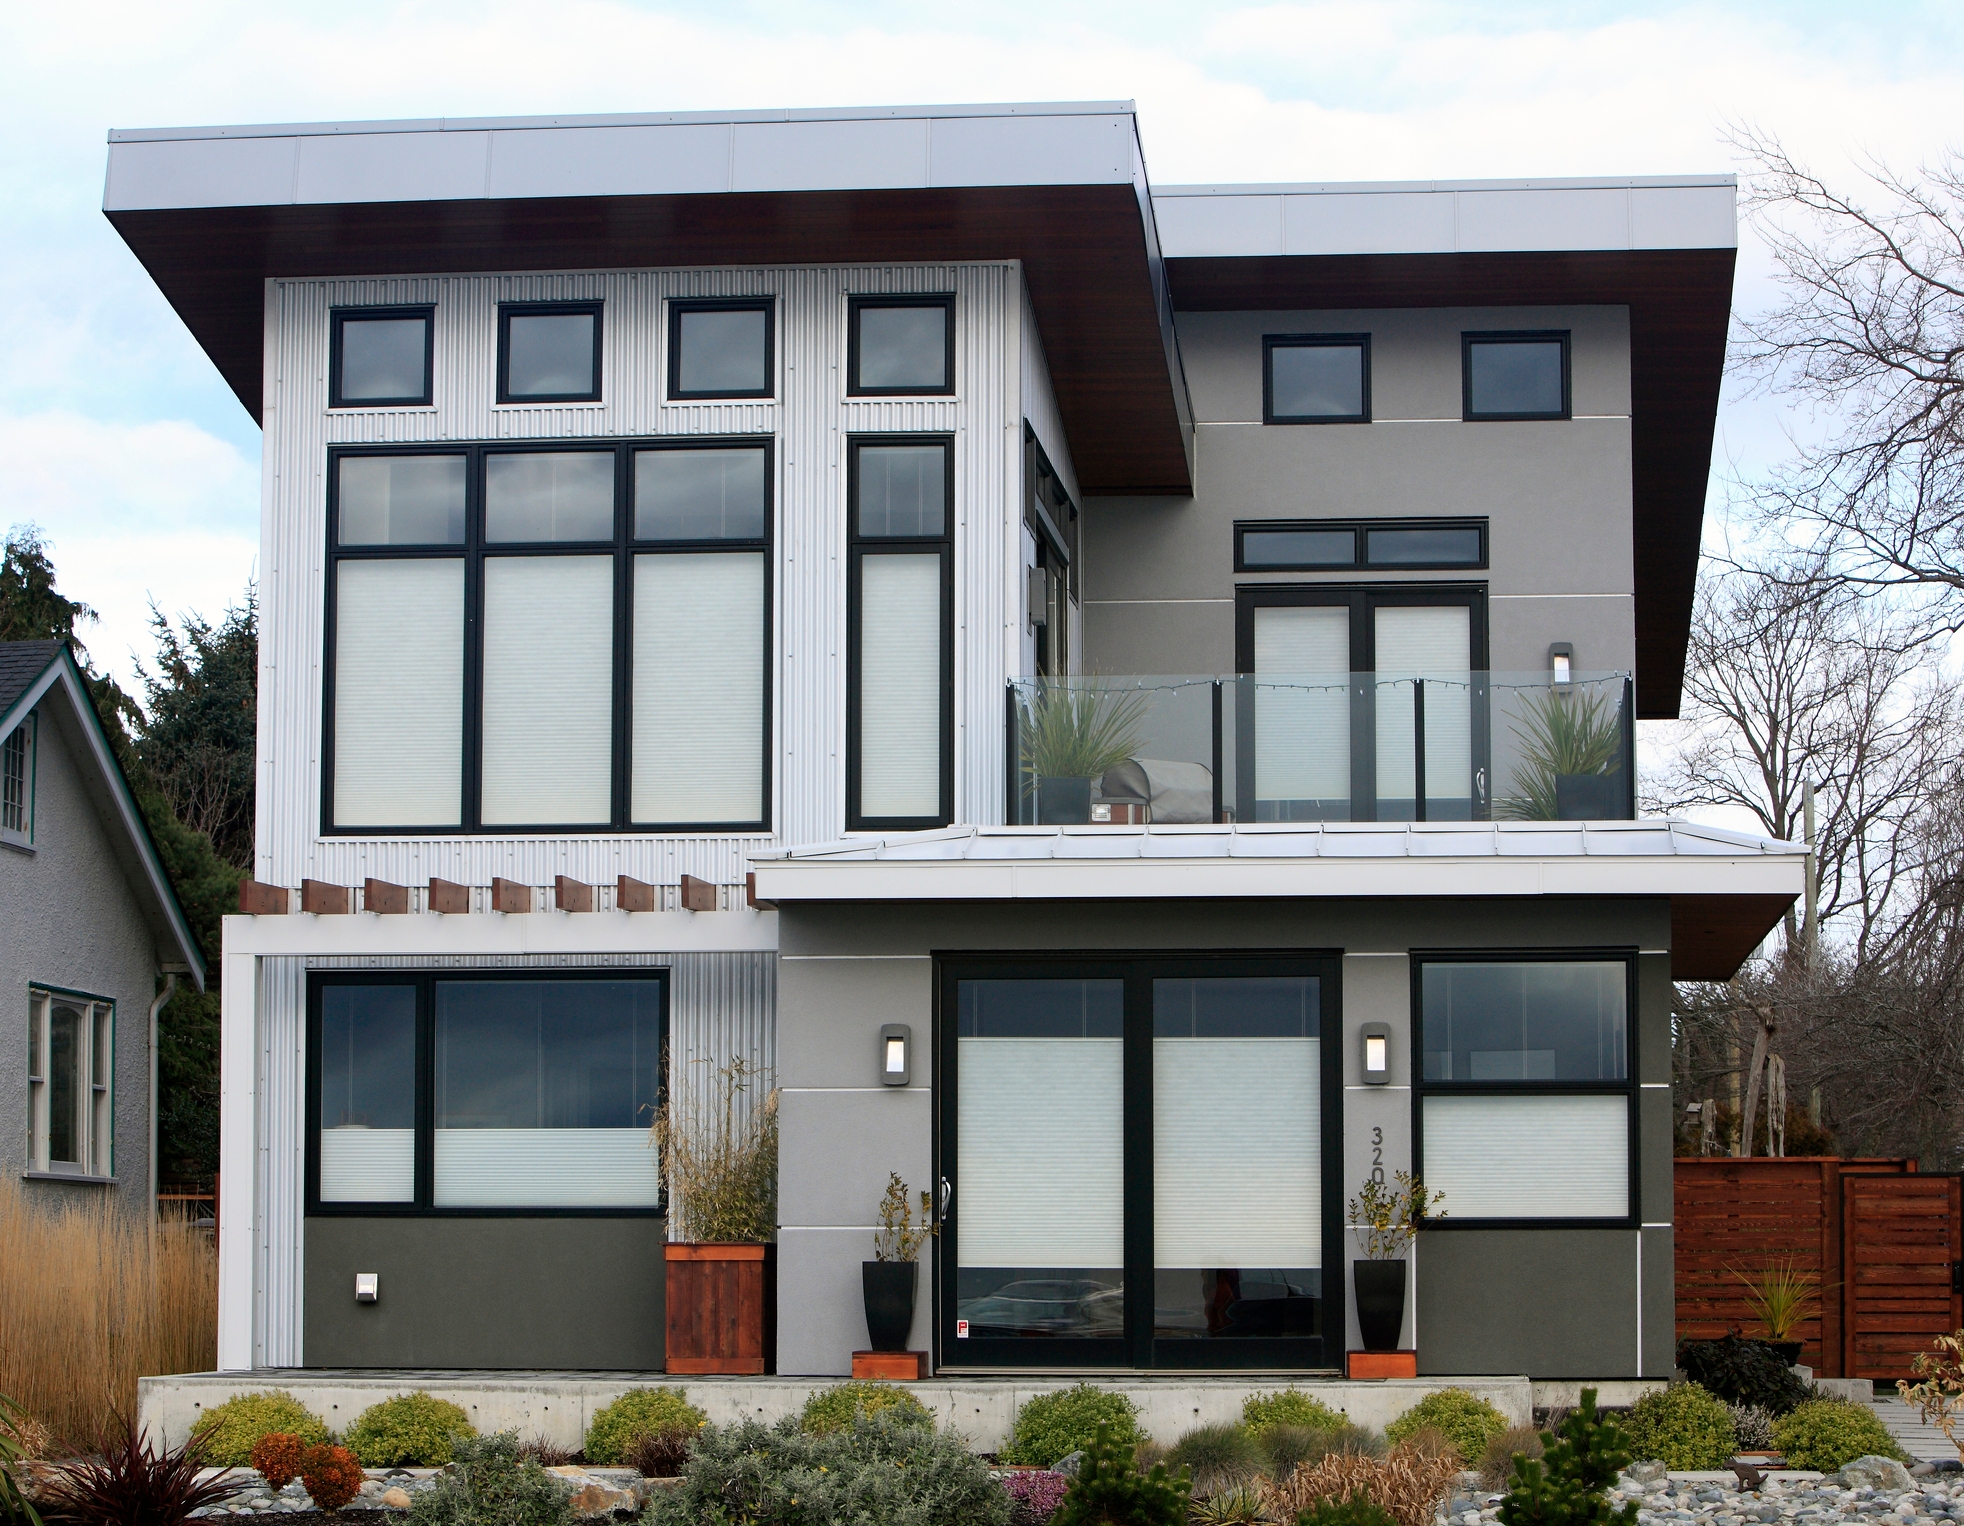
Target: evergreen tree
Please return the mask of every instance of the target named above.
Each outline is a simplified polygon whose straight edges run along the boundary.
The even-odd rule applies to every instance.
[[[1635,1526],[1639,1509],[1633,1500],[1613,1507],[1602,1494],[1632,1457],[1622,1429],[1613,1418],[1598,1415],[1595,1388],[1581,1390],[1581,1406],[1563,1422],[1559,1432],[1542,1432],[1545,1453],[1540,1461],[1518,1454],[1513,1458],[1512,1487],[1497,1511],[1501,1526]]]
[[[1149,1474],[1142,1475],[1135,1466],[1131,1447],[1116,1441],[1108,1424],[1099,1424],[1093,1445],[1086,1449],[1080,1468],[1049,1526],[1169,1526],[1183,1526],[1188,1517],[1189,1485],[1184,1469],[1178,1479],[1169,1479],[1165,1463],[1155,1463]]]

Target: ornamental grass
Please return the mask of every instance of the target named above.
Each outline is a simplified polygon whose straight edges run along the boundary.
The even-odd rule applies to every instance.
[[[1450,1453],[1441,1455],[1407,1442],[1381,1458],[1355,1453],[1332,1453],[1313,1464],[1301,1465],[1285,1482],[1263,1486],[1263,1502],[1271,1517],[1288,1522],[1325,1500],[1348,1501],[1361,1491],[1371,1502],[1385,1510],[1401,1526],[1432,1526],[1437,1505],[1460,1471],[1460,1459]]]

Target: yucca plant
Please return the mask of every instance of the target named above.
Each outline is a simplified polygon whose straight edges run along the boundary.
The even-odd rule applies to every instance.
[[[1515,820],[1556,820],[1559,776],[1613,774],[1623,761],[1624,737],[1620,708],[1606,691],[1590,692],[1580,685],[1551,688],[1525,702],[1520,720],[1509,727],[1519,746],[1513,792],[1498,799],[1496,815]]]
[[[1770,1262],[1756,1273],[1749,1274],[1734,1268],[1727,1269],[1731,1276],[1746,1287],[1748,1300],[1771,1342],[1787,1342],[1795,1329],[1809,1318],[1820,1288],[1820,1274],[1800,1266],[1797,1258],[1790,1256]]]
[[[1022,738],[1022,762],[1027,775],[1026,789],[1034,789],[1037,778],[1096,778],[1136,753],[1148,700],[1143,692],[1096,687],[1094,681],[1066,680],[1040,683],[1026,712]]]

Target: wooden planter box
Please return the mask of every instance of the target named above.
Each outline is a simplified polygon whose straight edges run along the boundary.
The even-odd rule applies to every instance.
[[[714,1244],[670,1242],[666,1246],[666,1371],[677,1373],[758,1375],[775,1372],[775,1244]]]

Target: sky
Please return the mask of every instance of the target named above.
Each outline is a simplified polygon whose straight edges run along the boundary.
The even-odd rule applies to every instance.
[[[1742,169],[1726,132],[1743,124],[1771,132],[1828,178],[1850,183],[1867,162],[1910,168],[1964,142],[1964,5],[1721,0],[1686,6],[1597,3],[1336,3],[1235,5],[998,0],[965,8],[730,0],[711,6],[599,0],[288,4],[275,0],[79,0],[59,5],[0,0],[0,282],[0,527],[32,521],[48,535],[63,590],[100,610],[101,624],[83,633],[96,663],[129,683],[135,656],[150,653],[149,604],[218,618],[255,574],[260,434],[99,212],[107,129],[177,125],[381,118],[1069,99],[1136,99],[1153,182],[1472,178],[1725,172]],[[1795,421],[1781,402],[1727,390],[1715,456],[1715,494],[1777,461]],[[1746,232],[1734,305],[1748,313],[1774,300],[1766,259]]]

